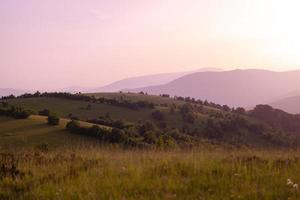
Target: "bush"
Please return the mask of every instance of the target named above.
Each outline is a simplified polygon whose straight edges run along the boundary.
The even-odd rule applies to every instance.
[[[110,142],[115,143],[123,143],[127,142],[128,138],[127,133],[126,135],[125,131],[121,130],[122,129],[113,128],[111,133],[110,136]]]
[[[0,111],[0,115],[8,116],[18,119],[24,119],[28,118],[32,113],[33,115],[33,112],[29,110],[25,110],[19,107],[16,107],[12,106],[8,109],[1,109]]]
[[[73,120],[69,122],[68,122],[66,126],[66,128],[72,132],[77,132],[77,131],[79,128],[80,127],[79,122]]]
[[[47,109],[46,109],[39,111],[39,113],[38,114],[42,116],[49,116],[50,115],[50,111]]]
[[[148,143],[149,144],[154,144],[156,143],[158,139],[155,133],[156,132],[151,131],[147,131],[144,135],[144,142]]]
[[[159,121],[164,120],[164,116],[162,112],[158,110],[154,110],[156,111],[152,112],[152,116],[154,119]]]
[[[47,119],[49,125],[58,125],[60,121],[59,117],[58,117],[54,115],[49,115]]]

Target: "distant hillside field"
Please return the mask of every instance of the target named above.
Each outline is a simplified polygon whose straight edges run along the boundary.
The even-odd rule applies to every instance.
[[[44,97],[39,98],[32,98],[12,99],[8,101],[10,105],[20,106],[27,109],[37,112],[44,109],[48,109],[52,111],[62,117],[67,118],[69,114],[82,120],[86,120],[96,118],[100,116],[104,116],[108,114],[114,119],[120,119],[124,120],[128,122],[136,123],[139,121],[145,121],[149,120],[153,121],[151,114],[154,110],[145,108],[136,110],[130,109],[116,106],[104,104],[93,103],[82,101],[71,100],[60,98]],[[95,96],[101,97],[103,96],[108,97],[121,98],[125,96],[125,99],[147,100],[152,101],[152,99],[157,103],[166,103],[173,104],[171,103],[183,104],[183,102],[175,101],[170,99],[157,96],[149,96],[137,94],[126,94],[126,95],[117,93],[111,94],[112,93],[99,94]],[[164,107],[156,107],[167,115],[166,122],[172,127],[182,128],[183,123],[179,113],[175,114],[170,114],[168,108]],[[199,116],[199,121],[208,117],[203,115]],[[89,104],[92,108],[88,109],[87,108]],[[213,110],[212,108],[206,108],[209,110]]]

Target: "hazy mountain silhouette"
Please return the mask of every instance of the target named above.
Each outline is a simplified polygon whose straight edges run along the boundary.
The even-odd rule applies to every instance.
[[[67,87],[60,90],[58,91],[63,92],[76,93],[81,92],[81,93],[91,90],[91,88],[82,86],[69,86],[71,87]]]
[[[298,96],[293,96],[281,99],[277,101],[270,103],[270,104],[272,107],[280,109],[285,111],[289,113],[296,114],[300,114],[300,95]]]
[[[258,104],[271,102],[281,96],[296,91],[300,91],[300,71],[277,72],[262,70],[251,69],[249,70],[238,70],[215,72],[199,72],[187,75],[170,82],[166,84],[155,86],[141,88],[130,90],[136,92],[143,91],[152,94],[159,94],[166,93],[171,95],[184,96],[188,96],[218,103],[237,107],[238,106],[249,107]]]
[[[0,88],[0,97],[3,96],[7,96],[12,95],[10,94],[17,96],[25,93],[29,93],[33,91],[25,90],[18,89],[6,88]]]
[[[221,69],[213,68],[204,68],[194,71],[185,72],[171,73],[167,73],[148,75],[142,76],[132,77],[117,81],[105,86],[89,90],[89,92],[118,92],[118,91],[131,89],[145,87],[156,85],[164,84],[183,76],[189,74],[196,72],[203,71],[221,71]]]

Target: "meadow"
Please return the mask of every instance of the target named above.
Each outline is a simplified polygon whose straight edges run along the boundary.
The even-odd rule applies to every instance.
[[[0,154],[1,167],[0,180],[0,199],[124,199],[213,199],[217,200],[222,199],[271,199],[299,199],[300,195],[298,185],[300,178],[300,152],[278,151],[240,150],[232,150],[213,147],[204,149],[182,150],[142,150],[126,149],[110,146],[95,146],[86,144],[75,148],[42,149],[34,148],[7,154]]]

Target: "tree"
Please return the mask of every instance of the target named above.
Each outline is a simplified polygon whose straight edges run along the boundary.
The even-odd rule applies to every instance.
[[[154,110],[156,111],[152,112],[152,116],[154,119],[159,121],[164,120],[164,116],[162,112],[158,110]]]
[[[60,118],[55,115],[49,115],[47,119],[49,125],[58,125],[60,121]]]
[[[228,105],[224,105],[223,104],[222,109],[227,112],[231,111],[230,107]]]
[[[243,108],[241,107],[239,107],[235,109],[235,113],[242,114],[246,114],[246,110]]]
[[[39,113],[38,114],[42,116],[49,116],[50,115],[50,111],[47,109],[46,109],[39,111]]]
[[[147,131],[144,135],[144,141],[149,144],[154,144],[156,143],[158,139],[154,131]]]
[[[128,139],[128,137],[124,131],[120,129],[114,128],[113,128],[111,133],[110,136],[110,142],[115,143],[125,143]]]

